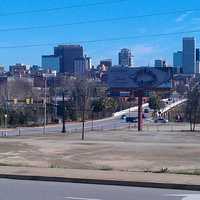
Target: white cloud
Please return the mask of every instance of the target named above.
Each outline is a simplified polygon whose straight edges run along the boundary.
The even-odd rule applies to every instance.
[[[140,66],[151,65],[152,63],[152,59],[156,53],[158,47],[154,46],[156,45],[144,44],[137,44],[133,46],[132,47],[131,49],[134,56],[133,61],[135,66]]]
[[[136,45],[131,48],[135,54],[139,55],[150,54],[154,52],[154,47],[152,46],[140,44]]]
[[[184,21],[192,12],[187,12],[185,13],[180,15],[176,18],[176,22],[179,23]]]

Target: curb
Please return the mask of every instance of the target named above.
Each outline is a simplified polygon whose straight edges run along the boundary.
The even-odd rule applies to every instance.
[[[75,183],[86,184],[108,185],[119,186],[138,187],[151,188],[168,189],[185,190],[196,191],[200,191],[200,185],[179,184],[171,183],[166,183],[146,182],[138,182],[130,181],[110,180],[90,179],[73,178],[57,177],[40,176],[20,175],[0,174],[0,179],[22,180],[38,181],[55,182]]]

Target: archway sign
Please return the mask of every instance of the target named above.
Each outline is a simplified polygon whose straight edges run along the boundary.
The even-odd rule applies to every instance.
[[[132,67],[113,67],[109,69],[108,78],[108,83],[111,95],[115,96],[119,95],[120,97],[120,92],[129,92],[131,95],[134,91],[134,93],[138,98],[138,131],[142,131],[142,125],[143,121],[142,116],[142,111],[143,113],[142,107],[144,94],[145,92],[154,91],[170,91],[173,87],[173,72],[171,67],[136,67],[138,68]]]

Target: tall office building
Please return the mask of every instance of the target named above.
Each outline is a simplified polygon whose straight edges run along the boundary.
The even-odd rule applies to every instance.
[[[124,66],[132,66],[132,55],[130,50],[128,49],[124,49],[126,48],[122,49],[119,53],[119,65]]]
[[[42,56],[42,68],[46,70],[50,70],[54,71],[59,72],[60,68],[60,57],[53,55],[46,55]]]
[[[91,58],[86,56],[85,57],[74,59],[74,75],[77,76],[82,76],[87,75],[88,72],[91,68]]]
[[[178,51],[174,53],[173,56],[173,67],[180,68],[182,68],[183,54],[183,52],[182,51]]]
[[[5,70],[4,71],[4,66],[2,65],[0,65],[0,75],[3,74],[4,74]]]
[[[66,73],[73,74],[74,72],[74,61],[75,59],[83,57],[83,47],[79,45],[60,45],[54,48],[54,55],[60,57],[60,73]]]
[[[91,57],[89,57],[85,56],[87,65],[87,70],[91,70],[92,68],[92,61]]]
[[[196,49],[196,73],[199,74],[200,72],[200,49]]]
[[[166,67],[166,61],[164,60],[155,60],[154,63],[154,67]]]
[[[183,64],[182,62],[183,66],[183,73],[186,74],[195,74],[196,72],[196,53],[195,42],[195,38],[193,37],[186,37],[188,38],[183,38]]]

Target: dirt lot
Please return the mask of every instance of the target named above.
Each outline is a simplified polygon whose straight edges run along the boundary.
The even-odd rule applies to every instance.
[[[200,133],[180,132],[155,132],[157,131],[139,133],[129,130],[118,131],[98,132],[93,132],[87,133],[86,141],[82,142],[80,134],[51,136],[31,137],[5,138],[0,138],[0,166],[20,166],[33,167],[56,168],[81,169],[116,170],[123,171],[159,171],[163,168],[167,168],[171,171],[181,171],[200,170]]]

